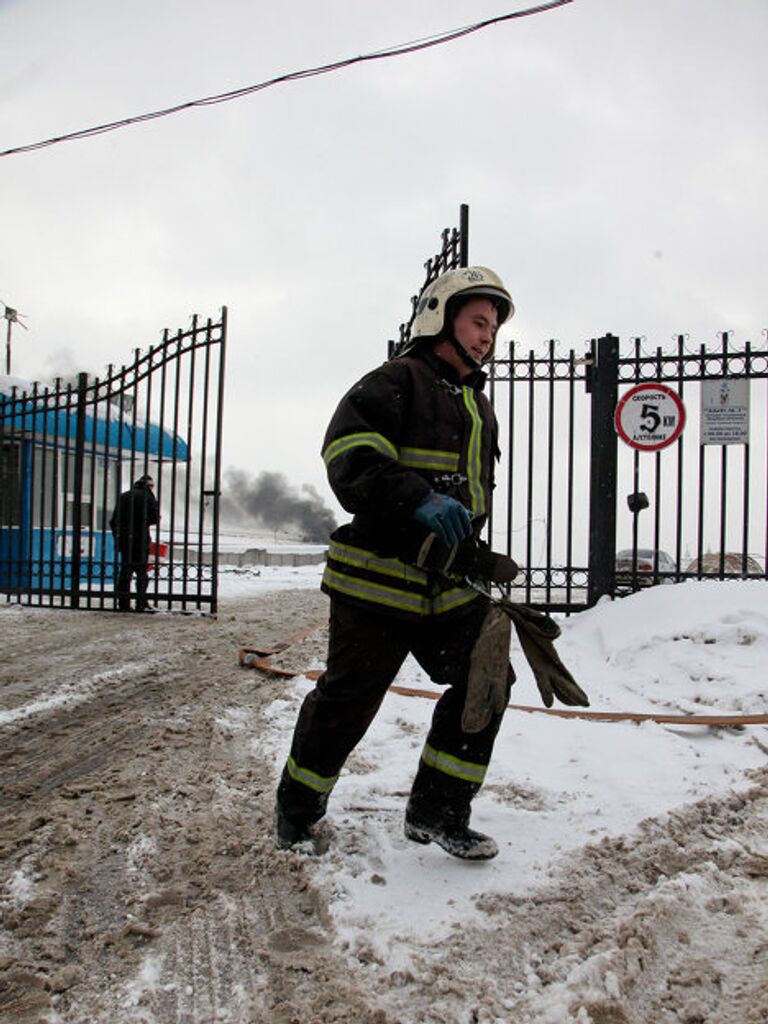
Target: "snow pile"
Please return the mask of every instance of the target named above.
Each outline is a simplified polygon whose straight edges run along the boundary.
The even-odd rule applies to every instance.
[[[302,566],[245,566],[241,567],[221,566],[219,573],[219,597],[223,600],[230,600],[254,594],[297,589],[313,589],[319,587],[324,564],[311,564]]]
[[[474,804],[473,825],[497,838],[501,852],[495,861],[473,866],[450,858],[435,846],[423,848],[407,842],[402,835],[403,809],[433,708],[432,701],[390,694],[366,737],[351,757],[331,799],[328,816],[318,829],[324,851],[309,867],[318,885],[331,892],[331,909],[337,930],[351,955],[408,975],[414,968],[414,950],[454,936],[470,923],[482,925],[498,903],[518,903],[561,877],[571,855],[585,847],[624,841],[618,837],[642,835],[645,818],[664,823],[671,812],[709,796],[748,788],[746,773],[765,765],[768,729],[593,722],[508,711],[485,785]],[[765,663],[768,652],[768,625],[764,582],[706,582],[654,588],[564,620],[558,652],[590,696],[592,710],[734,714],[766,711]],[[278,769],[286,754],[300,701],[313,684],[301,677],[270,708],[268,732],[253,741],[260,751],[272,755]],[[518,675],[512,702],[540,706],[535,684],[518,651],[511,655]],[[434,689],[417,664],[409,659],[396,681],[404,686]],[[684,902],[707,900],[707,871],[692,880]],[[603,995],[611,993],[610,964],[596,961],[589,969],[601,974]],[[654,895],[659,915],[669,894],[662,885]],[[675,888],[689,884],[677,877],[670,891],[676,903]],[[699,934],[701,922],[690,920],[691,935]]]

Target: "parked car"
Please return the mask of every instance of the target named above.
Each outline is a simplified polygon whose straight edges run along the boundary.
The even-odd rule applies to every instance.
[[[747,555],[745,565],[742,553],[728,552],[722,556],[723,568],[724,573],[730,575],[736,574],[741,575],[764,575],[763,570],[756,558]],[[686,569],[686,573],[701,575],[710,574],[716,575],[720,573],[721,557],[720,553],[708,553],[703,555],[700,569],[698,558],[691,560]]]
[[[651,586],[658,583],[671,583],[675,580],[668,574],[675,574],[678,570],[675,562],[667,552],[661,549],[637,548],[635,572],[633,574],[633,548],[621,550],[617,553],[615,566],[616,574],[616,586],[620,589]]]

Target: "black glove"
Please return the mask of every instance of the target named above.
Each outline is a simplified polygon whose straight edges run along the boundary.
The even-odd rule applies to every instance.
[[[430,533],[421,544],[414,563],[424,570],[437,572],[453,577],[479,582],[483,581],[501,583],[511,582],[518,574],[519,568],[513,560],[505,555],[491,551],[485,547],[480,546],[473,537],[451,547],[446,547],[436,533]]]
[[[562,633],[556,622],[544,613],[504,599],[499,604],[513,622],[524,654],[533,672],[544,705],[548,708],[552,706],[554,696],[564,705],[589,707],[588,697],[575,681],[556,653],[553,642]]]
[[[479,546],[473,542],[467,542],[460,545],[451,567],[452,573],[474,581],[478,580],[499,583],[509,583],[515,579],[519,571],[519,566],[510,557]]]

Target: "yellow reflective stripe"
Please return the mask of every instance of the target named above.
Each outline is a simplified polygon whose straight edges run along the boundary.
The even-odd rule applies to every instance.
[[[322,456],[326,467],[338,456],[355,447],[370,447],[384,455],[396,460],[398,456],[397,448],[381,434],[371,432],[348,435],[340,438],[328,445]]]
[[[449,611],[475,600],[480,596],[477,591],[471,588],[454,588],[443,592],[431,600],[432,612],[440,614]]]
[[[426,743],[421,756],[425,764],[452,777],[482,785],[487,771],[488,766],[464,761],[445,752],[436,750]]]
[[[367,600],[393,608],[397,608],[418,614],[425,614],[425,602],[423,597],[417,594],[413,594],[380,584],[344,575],[326,567],[323,576],[323,581],[331,588],[347,595]]]
[[[424,449],[405,447],[400,451],[383,435],[371,432],[367,432],[345,436],[338,439],[327,446],[322,457],[327,467],[337,456],[355,447],[371,447],[383,454],[399,461],[406,467],[449,472],[457,472],[460,459],[459,453],[434,449]]]
[[[327,566],[323,575],[323,583],[329,588],[342,594],[418,615],[442,614],[478,598],[478,593],[470,588],[448,590],[433,598],[404,591],[368,580],[359,579],[336,571]]]
[[[465,407],[469,412],[472,423],[467,452],[467,475],[470,492],[471,510],[477,515],[485,514],[486,510],[485,494],[482,486],[481,461],[482,419],[476,401],[473,389],[465,386],[462,390]]]
[[[319,793],[327,793],[331,791],[340,776],[337,775],[330,777],[323,777],[316,773],[304,768],[300,767],[290,755],[286,763],[287,772],[293,780],[298,782]]]
[[[388,559],[379,557],[368,551],[348,545],[341,544],[331,540],[328,551],[328,558],[349,565],[418,584],[426,584],[428,579],[427,575],[424,571],[408,565],[404,562],[396,558]]]
[[[414,468],[451,472],[457,472],[460,458],[459,453],[438,450],[403,447],[400,452],[400,464]]]

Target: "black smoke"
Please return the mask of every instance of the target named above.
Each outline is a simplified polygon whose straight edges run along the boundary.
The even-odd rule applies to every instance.
[[[240,470],[230,469],[224,475],[226,487],[221,497],[221,516],[228,521],[242,523],[255,522],[272,530],[296,527],[301,534],[304,541],[324,544],[337,525],[334,515],[313,486],[305,484],[298,490],[290,485],[283,474],[276,472],[264,471],[254,478]]]

